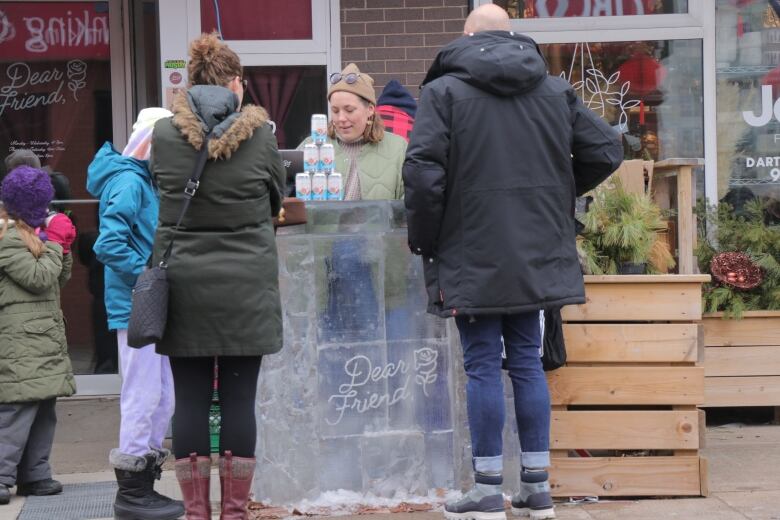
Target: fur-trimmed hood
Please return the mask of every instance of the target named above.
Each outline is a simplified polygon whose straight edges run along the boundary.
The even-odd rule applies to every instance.
[[[179,93],[174,99],[172,106],[173,124],[196,150],[200,150],[207,132],[213,130],[214,136],[209,143],[209,159],[228,159],[238,148],[240,143],[250,138],[256,129],[267,123],[269,114],[262,107],[251,105],[244,106],[240,112],[235,112],[237,96],[224,87],[204,86],[194,86],[188,91]],[[200,99],[210,95],[209,103],[199,103]],[[207,113],[197,113],[198,109]]]

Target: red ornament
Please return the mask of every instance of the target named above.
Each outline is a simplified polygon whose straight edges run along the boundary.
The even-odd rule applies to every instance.
[[[656,59],[641,52],[636,52],[625,62],[619,68],[621,82],[630,82],[629,93],[641,97],[643,97],[658,89],[658,86],[665,80],[667,73],[667,69],[656,60]]]

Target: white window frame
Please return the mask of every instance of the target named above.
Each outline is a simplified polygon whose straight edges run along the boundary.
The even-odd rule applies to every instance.
[[[232,50],[241,55],[255,54],[260,49],[261,53],[292,54],[321,53],[323,49],[328,36],[328,28],[321,22],[329,17],[327,1],[317,0],[312,0],[312,39],[306,40],[299,39],[291,40],[231,40],[227,41]],[[187,0],[188,13],[193,13],[188,18],[188,41],[197,38],[201,33],[200,0]],[[229,7],[230,3],[223,0],[220,5],[222,11]],[[257,16],[263,16],[258,11]],[[253,13],[246,13],[249,17]]]
[[[703,26],[708,8],[712,6],[711,0],[689,0],[689,6],[688,13],[669,14],[608,16],[520,19],[512,19],[512,25],[514,30],[525,33],[533,32],[541,37],[541,33],[554,33],[548,36],[556,39],[554,41],[544,41],[540,38],[539,43],[569,43],[582,40],[572,36],[568,33],[591,33],[595,31],[607,31],[618,30],[627,31],[634,35],[633,40],[652,39],[667,39],[657,36],[659,29],[675,29],[681,32],[693,34]],[[492,3],[492,0],[474,0],[474,7]],[[653,35],[646,37],[636,37],[646,32],[651,31]],[[697,38],[702,36],[689,36],[683,39]],[[570,38],[566,41],[561,41],[561,37]],[[679,35],[675,38],[680,39]]]
[[[717,202],[717,147],[715,29],[715,3],[711,0],[689,0],[688,13],[673,14],[555,18],[512,19],[512,30],[528,35],[540,44],[559,43],[640,41],[697,39],[702,41],[703,65],[703,94],[705,170],[705,196],[710,204]],[[493,3],[492,0],[473,0],[473,7]]]
[[[238,54],[243,66],[292,66],[321,65],[326,67],[326,75],[339,71],[341,59],[339,0],[312,0],[312,39],[306,40],[227,40],[228,45]],[[201,35],[200,0],[166,0],[160,2],[161,40],[161,77],[163,89],[175,86],[169,83],[168,76],[171,71],[163,67],[166,60],[187,60],[187,43]],[[184,23],[166,25],[166,20],[184,20]]]

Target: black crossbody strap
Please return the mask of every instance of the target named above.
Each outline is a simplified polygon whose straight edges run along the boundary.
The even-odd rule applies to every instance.
[[[184,190],[185,198],[184,203],[176,223],[173,229],[174,233],[159,265],[163,269],[167,268],[168,261],[171,255],[176,233],[180,228],[180,226],[193,198],[199,187],[199,181],[202,175],[208,155],[208,145],[212,137],[212,133],[208,133],[205,138],[201,148],[198,154],[195,167],[191,176],[188,180]]]

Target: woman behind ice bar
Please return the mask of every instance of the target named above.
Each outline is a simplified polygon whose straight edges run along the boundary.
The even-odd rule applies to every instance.
[[[330,106],[330,120],[328,128],[328,142],[334,145],[335,153],[335,170],[343,175],[344,187],[344,200],[374,200],[401,199],[403,195],[401,170],[406,150],[406,141],[400,137],[385,131],[381,119],[375,110],[377,101],[372,78],[359,70],[355,64],[349,63],[342,72],[331,74],[328,95]],[[305,144],[313,142],[308,138],[297,147],[302,150]]]
[[[280,211],[285,173],[266,111],[258,106],[240,106],[244,91],[242,69],[238,56],[215,35],[204,35],[191,43],[188,69],[190,88],[176,97],[172,106],[173,117],[157,122],[152,139],[151,169],[160,189],[159,225],[155,239],[153,262],[159,262],[172,237],[176,236],[168,269],[170,300],[166,331],[156,350],[170,358],[175,390],[175,414],[173,422],[173,446],[176,459],[176,473],[183,495],[188,519],[210,519],[209,488],[210,439],[208,414],[211,400],[214,362],[217,357],[221,416],[220,445],[220,476],[223,520],[247,519],[246,506],[254,474],[256,433],[255,404],[257,382],[262,356],[279,351],[283,344],[276,246],[271,218]],[[184,190],[201,146],[208,146],[209,158],[181,230],[173,229],[185,198]],[[205,138],[210,131],[214,137],[206,145]]]
[[[377,102],[373,79],[351,62],[339,73],[331,74],[328,95],[330,110],[327,142],[333,144],[335,153],[335,171],[342,174],[345,201],[402,199],[403,194],[401,171],[406,149],[406,140],[385,130],[381,118],[376,111]],[[368,340],[375,337],[381,324],[379,303],[374,280],[384,278],[385,274],[398,283],[384,292],[386,304],[398,307],[388,297],[390,292],[398,294],[399,302],[405,295],[405,284],[401,281],[406,272],[405,255],[391,254],[386,256],[385,273],[378,273],[375,252],[364,246],[364,242],[357,237],[344,237],[333,241],[331,254],[325,261],[327,274],[327,302],[320,303],[327,306],[321,316],[322,339],[326,342],[335,342]],[[350,219],[360,217],[361,209],[355,208],[341,214],[340,224],[348,224]],[[298,148],[313,141],[308,137]]]

